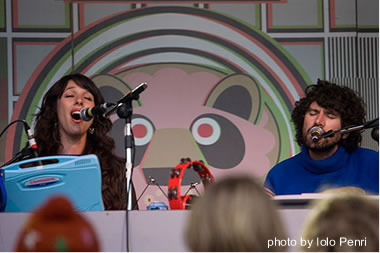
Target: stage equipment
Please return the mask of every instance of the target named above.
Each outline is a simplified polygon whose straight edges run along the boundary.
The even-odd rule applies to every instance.
[[[133,209],[137,206],[138,202],[141,198],[149,186],[154,185],[156,185],[167,199],[168,197],[161,187],[160,186],[156,181],[154,177],[150,176],[149,177],[149,181],[148,183],[140,195],[137,199],[135,203],[133,205],[132,209]]]
[[[13,163],[4,167],[0,168],[0,173],[3,177],[6,194],[6,201],[5,212],[31,212],[41,205],[45,200],[54,195],[63,195],[70,199],[77,211],[100,211],[104,210],[101,188],[101,171],[98,159],[95,154],[77,156],[69,155],[49,156],[34,158]]]
[[[120,99],[117,103],[115,108],[111,109],[110,113],[115,110],[120,119],[125,119],[124,132],[125,153],[126,165],[125,163],[126,174],[127,202],[127,210],[132,210],[132,181],[132,170],[134,166],[135,147],[131,121],[133,113],[133,108],[132,104],[133,100],[138,100],[140,93],[144,91],[147,87],[147,83],[143,82],[134,89]]]
[[[353,125],[342,128],[338,130],[332,131],[334,130],[330,130],[318,136],[318,140],[320,139],[334,136],[334,134],[339,133],[347,133],[360,130],[373,128],[375,129],[379,127],[379,118],[372,120],[360,125]],[[378,135],[376,140],[376,136],[372,136],[372,138],[377,141],[378,141]]]
[[[181,189],[182,179],[186,169],[191,168],[195,170],[199,175],[202,182],[205,188],[210,184],[214,182],[214,178],[207,167],[206,167],[202,161],[193,161],[189,158],[183,158],[180,163],[175,168],[171,170],[169,179],[168,188],[168,196],[170,209],[190,209],[191,203],[193,196],[187,194],[189,191],[197,185],[197,183],[191,184],[190,189],[186,192],[184,196],[181,196]]]

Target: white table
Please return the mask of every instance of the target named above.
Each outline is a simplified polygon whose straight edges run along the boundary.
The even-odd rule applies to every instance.
[[[189,251],[185,244],[184,233],[187,217],[190,211],[184,210],[173,210],[165,211],[156,210],[152,211],[129,211],[129,251],[151,251],[162,252],[175,251],[179,252],[184,251]],[[102,251],[126,251],[127,247],[126,236],[126,215],[125,211],[109,211],[97,212],[83,212],[84,216],[91,222],[95,229],[101,244]],[[27,219],[30,213],[0,213],[0,251],[13,251],[19,233],[24,223]],[[287,208],[279,210],[288,231],[289,238],[299,240],[299,234],[309,210],[304,208]],[[296,249],[290,248],[289,250],[296,251]]]

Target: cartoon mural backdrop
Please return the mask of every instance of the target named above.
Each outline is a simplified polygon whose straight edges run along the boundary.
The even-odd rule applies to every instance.
[[[153,185],[147,188],[150,178],[154,178],[163,190],[167,191],[170,170],[184,157],[203,161],[216,179],[240,173],[249,174],[263,179],[270,168],[279,161],[298,152],[290,119],[290,113],[295,102],[303,94],[303,90],[311,81],[305,71],[283,46],[255,27],[235,18],[205,9],[185,6],[150,6],[115,13],[86,26],[62,41],[47,55],[28,80],[13,111],[12,120],[24,118],[31,123],[46,90],[60,77],[73,71],[90,76],[100,88],[108,102],[115,102],[142,82],[147,82],[148,87],[140,96],[140,100],[134,104],[132,125],[136,148],[133,179],[141,210],[154,200],[169,203],[159,188]],[[19,127],[8,131],[6,157],[9,158],[23,146],[26,140]],[[110,116],[114,126],[111,134],[117,143],[117,154],[124,156],[123,126],[125,122],[115,114]],[[196,173],[189,171],[182,180],[183,193],[192,183],[200,181]]]

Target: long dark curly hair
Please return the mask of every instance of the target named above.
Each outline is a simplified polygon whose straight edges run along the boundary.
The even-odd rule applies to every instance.
[[[126,208],[126,190],[124,176],[124,160],[114,154],[115,144],[113,139],[106,134],[112,129],[112,122],[107,118],[95,116],[92,126],[95,130],[93,134],[87,134],[87,140],[83,155],[88,154],[96,154],[100,162],[102,178],[102,193],[104,205],[106,210],[120,210]],[[57,108],[57,101],[62,95],[67,85],[70,80],[74,81],[78,86],[87,90],[93,95],[95,106],[105,102],[100,90],[96,86],[91,79],[81,74],[70,74],[63,77],[54,84],[47,92],[44,96],[40,110],[36,115],[35,132],[35,138],[39,148],[39,154],[43,156],[52,155],[57,155],[62,146],[60,139],[60,134],[57,125],[58,121]]]
[[[327,109],[331,109],[339,113],[341,117],[341,128],[353,125],[360,125],[364,123],[366,114],[364,102],[361,97],[356,94],[352,89],[322,80],[318,80],[317,84],[310,85],[305,90],[306,96],[295,103],[295,107],[291,115],[296,131],[296,141],[300,146],[304,145],[303,130],[304,117],[311,103],[315,101],[318,105]],[[353,152],[359,145],[362,139],[361,132],[359,131],[350,132],[347,138],[341,140],[341,145],[349,152]]]

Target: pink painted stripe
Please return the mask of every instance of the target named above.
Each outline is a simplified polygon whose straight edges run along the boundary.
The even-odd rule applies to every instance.
[[[273,26],[273,11],[272,4],[268,4],[267,7],[267,26],[270,30]]]
[[[2,91],[0,94],[0,105],[2,109],[2,113],[0,115],[0,120],[2,120],[7,121],[8,119],[8,81],[5,76],[4,78],[0,78],[0,87],[2,87]]]
[[[264,45],[260,42],[254,38],[240,31],[233,27],[229,27],[230,29],[235,31],[248,39],[252,41],[264,51],[269,57],[273,59],[275,63],[277,63],[279,67],[283,70],[285,74],[293,84],[297,84],[298,82],[291,72],[289,70],[281,60],[271,51]],[[263,64],[270,73],[274,76],[286,93],[290,95],[290,94],[286,85],[278,78],[277,74],[270,69],[269,66],[264,63],[259,59],[256,56],[256,55],[249,51],[243,48],[240,48],[245,52],[253,57]],[[301,96],[304,92],[301,86],[297,85],[299,86],[295,86],[296,92]],[[292,102],[293,101],[292,96],[288,96],[290,97]],[[237,46],[234,42],[230,41],[231,44],[235,44]]]
[[[84,4],[79,4],[79,30],[83,30],[81,29],[86,26],[85,25],[84,19],[85,21],[84,14]]]
[[[272,74],[272,75],[281,86],[283,89],[285,93],[293,105],[295,101],[293,97],[287,87],[282,81],[276,73],[264,62],[251,52],[243,48],[239,48],[249,55],[256,59],[261,65],[265,67],[266,70]],[[297,83],[297,82],[294,77],[293,77],[289,71],[285,72],[286,69],[282,68],[290,80],[292,80],[292,83]],[[228,60],[227,58],[221,58],[223,59],[241,70],[243,72],[245,72],[241,67]],[[232,41],[227,41],[231,44],[237,47],[239,47],[239,45]],[[133,67],[132,66],[128,66],[123,70],[126,70]],[[118,72],[122,71],[123,69],[118,69]],[[264,51],[266,49],[262,47],[261,47]],[[218,38],[218,37],[219,36],[211,35],[214,36]],[[275,60],[278,65],[278,58],[277,61]],[[210,51],[206,53],[210,54]],[[112,72],[116,73],[116,70]],[[300,88],[301,92],[303,92],[302,88],[301,90]],[[224,39],[222,38],[219,37],[220,39]],[[216,56],[220,57],[219,55]]]
[[[13,14],[12,12],[13,18],[13,27],[16,28],[19,26],[18,21],[18,0],[13,0]]]
[[[213,22],[219,23],[240,34],[248,39],[252,41],[264,51],[268,54],[269,57],[273,59],[284,72],[285,74],[293,84],[297,84],[298,82],[282,61],[272,52],[264,45],[257,40],[235,28],[220,22],[214,20],[207,17],[201,17],[209,20]],[[257,60],[266,68],[268,72],[270,72],[280,84],[292,103],[295,102],[289,91],[287,86],[283,83],[276,73],[272,71],[270,67],[262,61],[256,57],[256,55],[249,51],[241,47],[232,41],[228,42],[238,47]],[[299,96],[303,95],[303,88],[299,85],[294,87]],[[218,37],[213,34],[209,34],[215,37]],[[222,40],[225,40],[225,38],[219,37]],[[95,23],[90,26],[97,25]],[[90,66],[85,69],[88,70]],[[114,14],[117,15],[119,14]]]
[[[13,76],[13,94],[16,94],[17,92],[17,76],[16,72],[17,68],[16,69],[17,64],[16,59],[17,58],[16,55],[16,44],[18,43],[14,43],[12,46],[13,54],[13,67],[12,65],[13,72],[12,70]]]
[[[146,65],[144,64],[134,64],[136,65],[127,66],[129,67],[117,68],[113,69],[109,74],[111,74],[115,75],[119,73],[127,70],[136,68],[142,66]],[[235,64],[235,62],[230,61],[230,59],[222,57],[219,56],[221,55],[213,54],[211,53],[206,51],[200,50],[198,51],[203,52],[207,52],[207,54],[213,55],[218,57],[219,58],[223,59],[224,61],[230,63],[228,64],[232,65],[238,69],[242,72],[244,73],[244,69],[241,68],[240,65]],[[137,59],[139,58],[135,58],[134,60]],[[123,64],[125,64],[124,62]]]
[[[335,17],[335,0],[330,0],[330,28],[336,28]]]
[[[122,44],[117,47],[115,47],[108,51],[104,54],[99,57],[85,68],[83,69],[83,73],[87,72],[90,69],[97,63],[101,60],[105,58],[105,57],[109,55],[118,49],[125,46],[126,45],[128,45],[126,44]],[[134,43],[132,42],[139,41],[137,40],[135,40],[135,41],[128,43],[129,44]],[[144,38],[140,39],[139,40],[141,40],[145,39]]]
[[[219,3],[223,3],[227,4],[228,3],[232,4],[237,3],[248,3],[263,4],[267,4],[271,3],[275,4],[282,3],[286,3],[289,1],[287,0],[281,0],[277,1],[273,0],[269,0],[253,1],[255,0],[247,1],[238,1],[240,0],[232,1],[234,0],[228,1],[220,1],[216,0],[212,1],[180,1],[182,0],[174,1],[155,1],[149,0],[143,1],[145,0],[139,1],[128,1],[132,3],[157,4],[178,3],[193,4],[197,4],[204,3],[202,4]],[[124,1],[116,1],[108,0],[110,1],[105,0],[101,1],[91,0],[64,0],[64,2],[69,3],[120,3]]]
[[[308,41],[306,42],[300,41],[296,42],[280,42],[281,45],[323,45],[323,42],[321,41],[313,41],[315,42]]]

